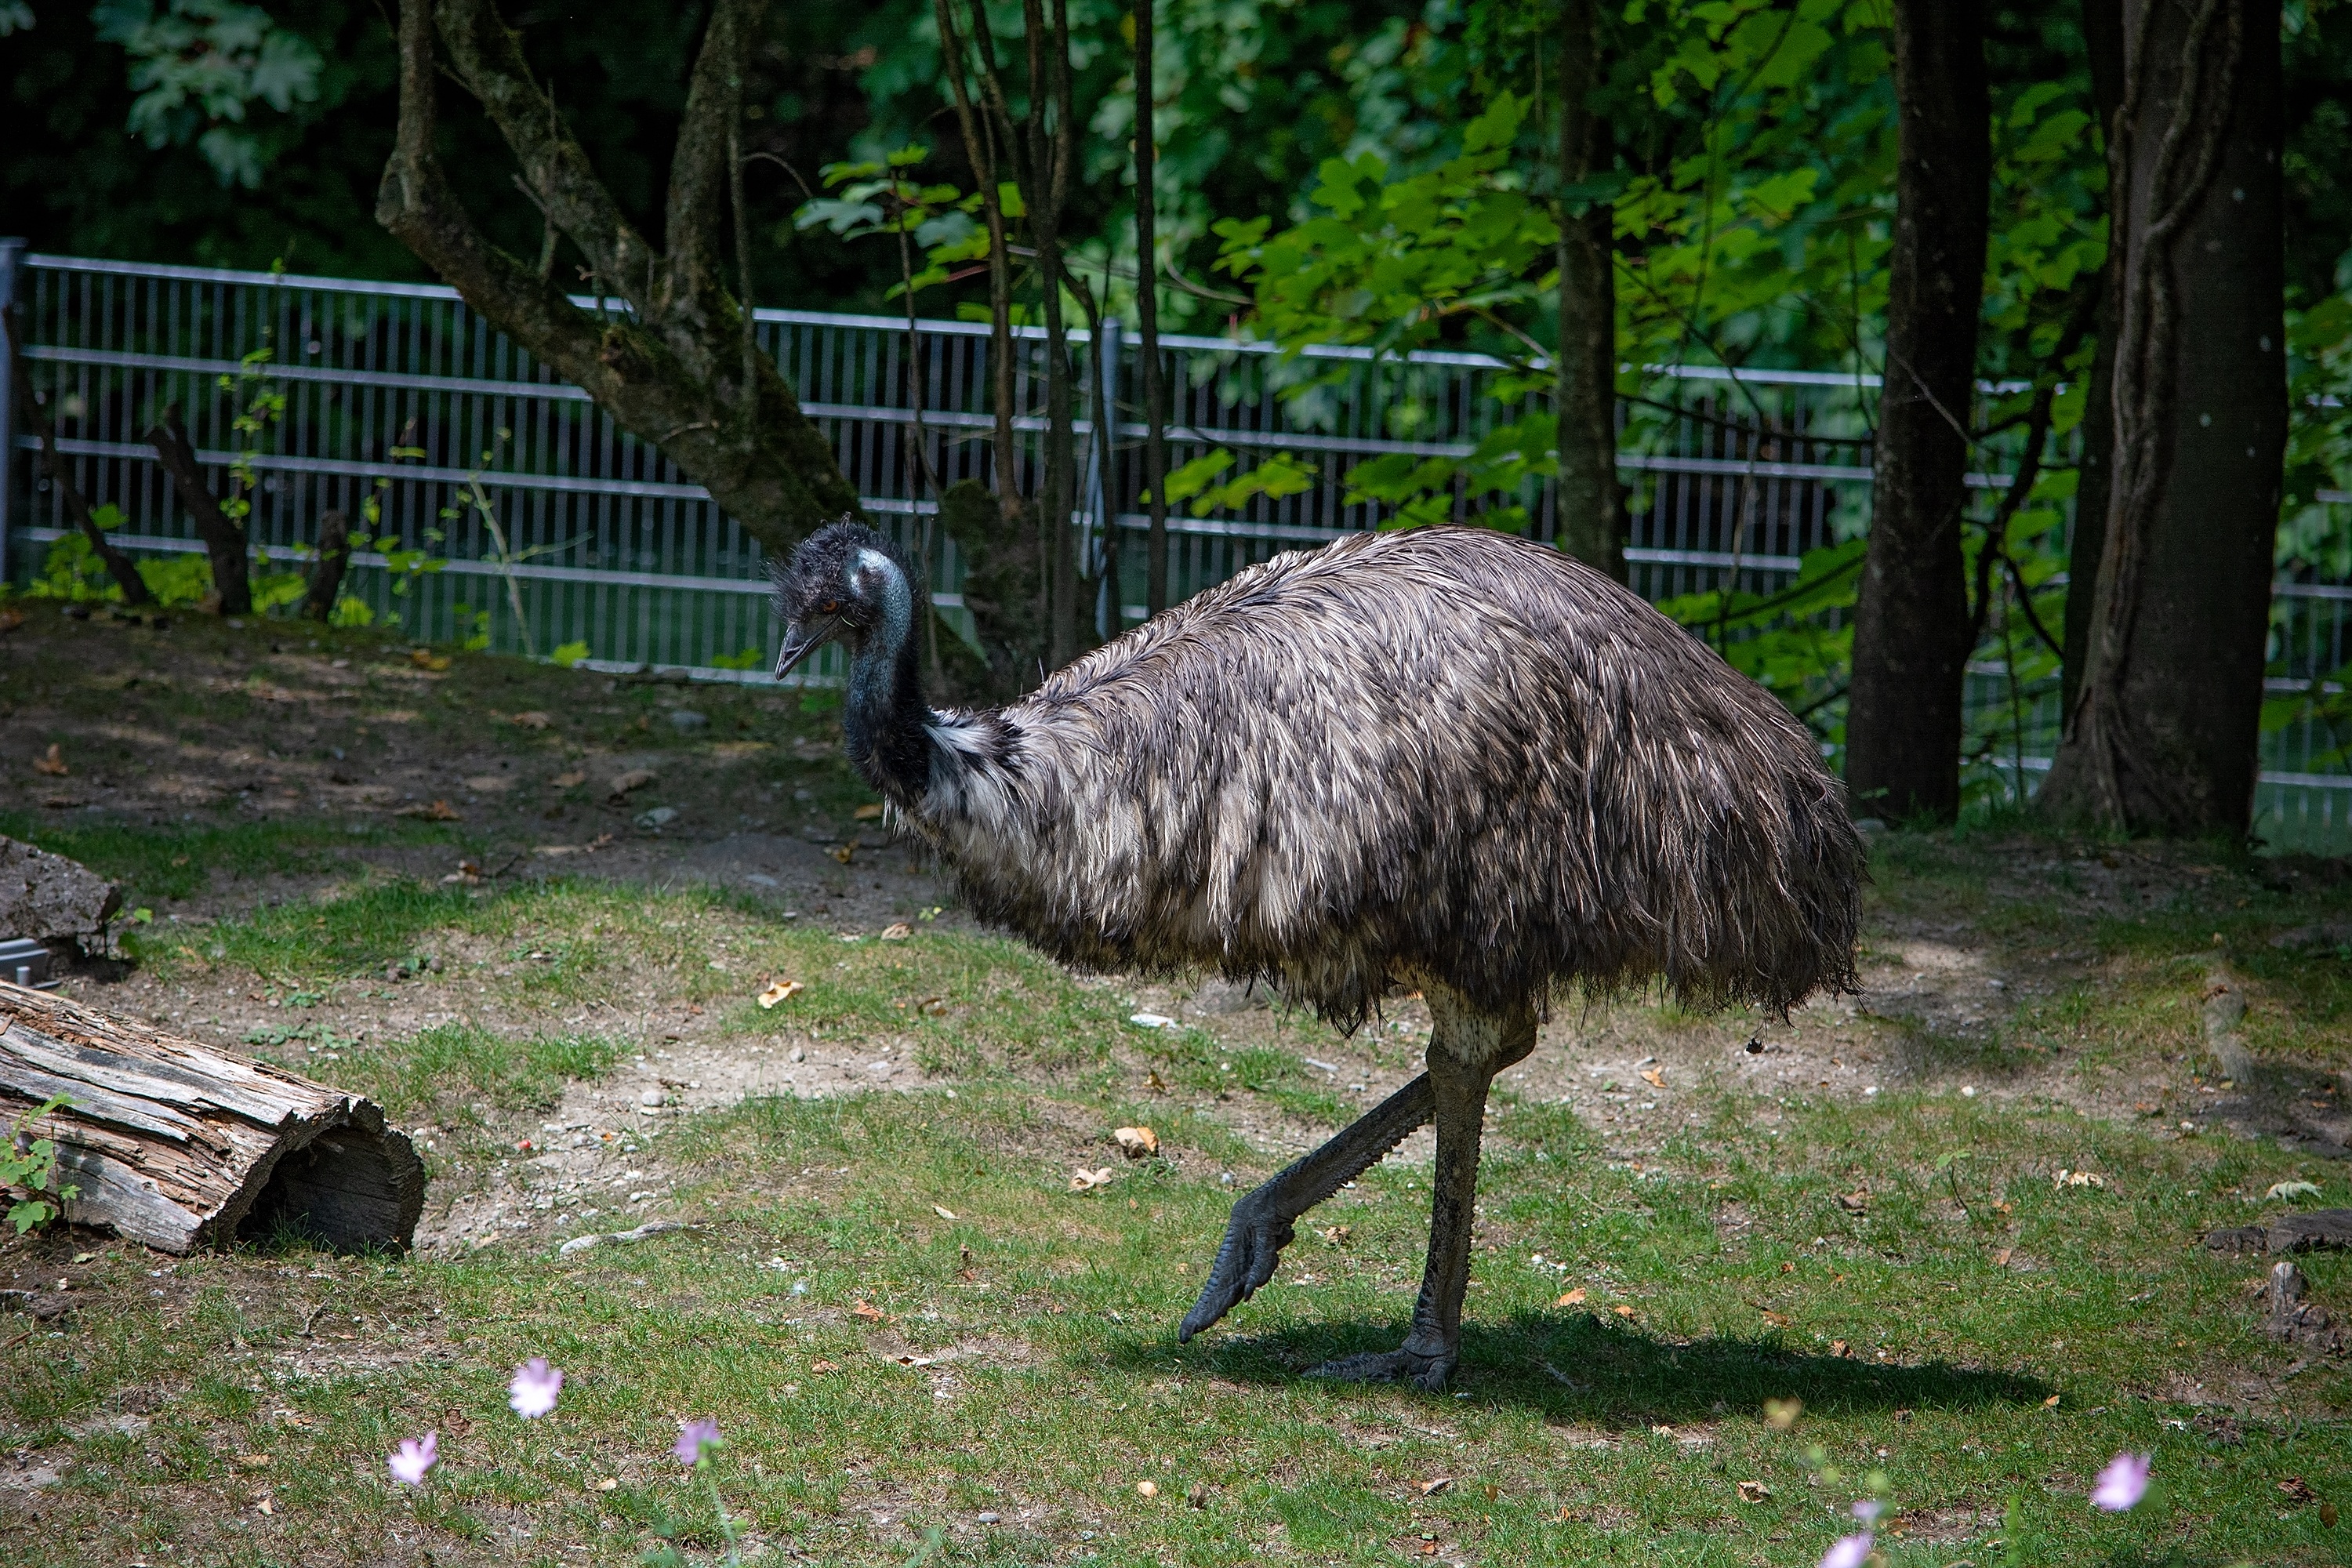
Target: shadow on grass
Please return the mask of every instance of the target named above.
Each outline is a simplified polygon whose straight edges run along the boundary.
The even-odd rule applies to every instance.
[[[1730,1411],[1756,1412],[1769,1399],[1798,1397],[1811,1414],[1828,1415],[1926,1409],[1961,1410],[1997,1405],[2039,1406],[2055,1391],[2036,1377],[1941,1363],[1893,1365],[1792,1350],[1770,1339],[1707,1338],[1682,1343],[1661,1340],[1580,1313],[1565,1317],[1528,1311],[1497,1324],[1465,1323],[1454,1391],[1539,1411],[1547,1419],[1612,1426],[1705,1419]],[[1212,1337],[1178,1349],[1165,1341],[1134,1341],[1112,1352],[1135,1365],[1166,1369],[1171,1351],[1187,1370],[1259,1384],[1297,1384],[1305,1370],[1337,1355],[1394,1349],[1408,1328],[1400,1321],[1324,1323],[1259,1335]]]

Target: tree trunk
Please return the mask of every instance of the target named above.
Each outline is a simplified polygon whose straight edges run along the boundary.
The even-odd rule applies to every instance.
[[[2081,456],[2074,524],[2069,540],[2068,578],[2062,643],[2062,714],[2074,710],[2089,645],[2091,620],[2110,496],[2114,437],[2115,292],[2116,258],[2112,247],[2101,268],[2095,347],[2081,429]],[[2122,0],[2083,0],[2083,20],[2095,109],[2104,147],[2112,146],[2115,118],[2123,100]]]
[[[1616,471],[1615,409],[1616,321],[1613,269],[1613,211],[1609,204],[1579,197],[1578,189],[1607,169],[1607,127],[1591,109],[1591,97],[1601,76],[1597,0],[1565,0],[1562,10],[1559,84],[1561,102],[1559,286],[1557,365],[1558,456],[1557,515],[1559,548],[1622,583],[1626,581],[1624,493]]]
[[[770,358],[742,355],[743,308],[725,289],[719,209],[730,182],[729,135],[746,56],[766,10],[764,0],[716,0],[689,84],[666,201],[666,252],[656,251],[625,217],[523,60],[519,41],[489,0],[402,0],[399,26],[401,79],[398,135],[378,194],[376,218],[487,319],[586,393],[621,425],[660,447],[771,552],[781,552],[825,521],[863,514],[823,432],[808,420]],[[435,158],[436,25],[448,73],[477,98],[516,156],[544,215],[587,257],[600,287],[633,308],[606,321],[571,303],[560,285],[488,242],[457,199]]]
[[[1169,552],[1165,488],[1167,471],[1166,412],[1157,310],[1155,89],[1154,0],[1136,0],[1135,79],[1136,86],[1135,170],[1139,366],[1146,427],[1144,478],[1150,494],[1146,612],[1156,616],[1170,604]]]
[[[1874,513],[1856,614],[1847,727],[1846,780],[1854,810],[1875,816],[1950,818],[1958,812],[1962,685],[1970,640],[1961,543],[1973,386],[1988,227],[1990,119],[1981,0],[1896,0],[1893,9],[1898,119],[1897,208],[1891,271],[1884,391],[1874,458]]]
[[[2122,7],[2125,89],[2109,149],[2112,266],[2116,281],[2113,474],[2083,677],[2042,800],[2052,814],[2130,830],[2243,832],[2252,814],[2271,580],[2287,417],[2284,362],[2280,17],[2279,0],[2201,0],[2196,6],[2127,0]]]
[[[303,612],[308,618],[323,623],[329,619],[339,596],[351,555],[350,535],[347,517],[341,510],[328,510],[321,518],[318,557],[310,574]]]
[[[152,604],[152,597],[132,563],[105,537],[56,444],[54,429],[46,405],[34,389],[23,358],[15,351],[22,332],[21,317],[13,304],[0,317],[8,335],[7,359],[16,400],[33,430],[39,448],[43,471],[57,488],[66,514],[82,534],[123,594],[125,605],[135,606]],[[5,465],[0,465],[0,482],[5,482]]]
[[[68,1096],[67,1105],[31,1124],[31,1136],[56,1140],[60,1181],[80,1189],[62,1205],[70,1223],[110,1227],[126,1238],[176,1255],[280,1231],[306,1235],[339,1249],[409,1247],[423,1205],[424,1170],[406,1136],[387,1127],[377,1106],[321,1084],[47,994],[0,982],[0,1120],[9,1123],[58,1094]]]
[[[210,563],[218,613],[226,616],[251,614],[250,570],[247,534],[224,512],[205,484],[202,470],[185,434],[177,403],[167,404],[157,425],[145,434],[182,501],[189,510]]]

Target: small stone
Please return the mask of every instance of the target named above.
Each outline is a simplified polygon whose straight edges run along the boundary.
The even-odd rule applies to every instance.
[[[99,935],[121,904],[121,889],[75,860],[0,836],[0,940],[20,938],[75,940]]]
[[[695,731],[707,728],[710,722],[709,717],[701,712],[688,709],[676,709],[669,711],[667,718],[674,729],[682,733]]]
[[[635,825],[640,828],[650,830],[657,830],[678,819],[681,815],[677,808],[664,805],[656,807],[636,816]]]
[[[1000,1517],[998,1513],[992,1510],[982,1510],[976,1515],[976,1521],[983,1524],[992,1524],[998,1522]]]

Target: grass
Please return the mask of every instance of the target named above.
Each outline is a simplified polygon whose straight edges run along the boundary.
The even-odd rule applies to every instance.
[[[1926,914],[2075,977],[1993,1014],[1984,1034],[1925,1039],[1920,1077],[1868,1099],[1698,1084],[1642,1147],[1559,1104],[1500,1093],[1491,1120],[1461,1378],[1446,1396],[1302,1381],[1317,1361],[1397,1342],[1417,1289],[1429,1198],[1427,1165],[1384,1163],[1302,1224],[1276,1281],[1211,1334],[1174,1342],[1236,1190],[1282,1161],[1234,1112],[1334,1124],[1362,1104],[1310,1061],[1331,1039],[1308,1019],[1278,1017],[1245,1039],[1211,1025],[1139,1029],[1118,988],[1072,978],[1008,941],[920,924],[906,941],[848,941],[721,894],[562,881],[475,889],[367,873],[311,896],[131,939],[145,973],[185,997],[267,997],[250,1048],[347,1081],[408,1121],[472,1128],[436,1160],[435,1183],[467,1193],[509,1180],[514,1132],[645,1045],[644,1025],[572,1019],[704,1008],[721,1042],[897,1041],[932,1075],[914,1094],[754,1100],[673,1121],[640,1154],[689,1231],[560,1257],[544,1240],[430,1258],[333,1258],[293,1247],[170,1261],[81,1235],[19,1243],[0,1263],[73,1270],[79,1310],[56,1325],[0,1317],[0,1446],[58,1469],[56,1486],[0,1493],[0,1559],[26,1565],[91,1561],[630,1563],[667,1540],[697,1563],[715,1560],[718,1521],[667,1450],[682,1417],[718,1417],[726,1504],[772,1561],[904,1563],[937,1527],[945,1561],[1014,1563],[1812,1563],[1874,1470],[1893,1504],[1879,1542],[1887,1565],[2332,1563],[2352,1539],[2280,1486],[2352,1502],[2352,1374],[2264,1340],[2245,1288],[2260,1266],[2197,1246],[2204,1230],[2246,1222],[2282,1173],[2316,1179],[2326,1204],[2352,1204],[2345,1170],[2241,1138],[2081,1112],[2054,1094],[1962,1097],[1937,1066],[2055,1084],[2167,1064],[2192,1048],[2206,966],[2219,952],[2250,988],[2264,1048],[2347,1063],[2344,966],[2273,942],[2343,907],[2328,879],[2242,864],[2087,922],[2039,908],[2011,884],[2038,847],[1905,834],[1880,844],[1873,921]],[[2122,1448],[2153,1451],[2160,1494],[2120,1519],[2087,1508],[2089,1478]],[[535,1354],[568,1373],[559,1413],[526,1425],[504,1408],[509,1369]],[[1164,1156],[1117,1166],[1108,1188],[1071,1193],[1069,1164],[1102,1163],[1108,1129],[1146,1119]],[[105,828],[79,847],[162,876],[189,838]],[[223,829],[224,858],[331,852],[328,828]],[[386,1485],[384,1453],[431,1426],[443,1459],[421,1492]],[[430,1023],[356,1037],[345,1011],[390,994]],[[2302,1258],[2317,1300],[2352,1302],[2352,1258]],[[1664,1010],[1631,1009],[1658,1037],[1709,1026]],[[786,976],[805,989],[774,1011],[750,998]],[[1402,1071],[1416,1043],[1379,1036],[1379,1060]],[[2097,1172],[2102,1186],[2054,1185],[2058,1168]],[[1765,1406],[1790,1398],[1803,1414],[1784,1431]]]

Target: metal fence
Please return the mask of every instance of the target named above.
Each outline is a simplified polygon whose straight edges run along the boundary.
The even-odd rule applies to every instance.
[[[260,482],[247,528],[259,555],[290,566],[314,540],[324,511],[379,512],[368,531],[398,543],[355,555],[350,593],[423,641],[486,628],[497,647],[533,655],[583,642],[596,668],[670,668],[713,679],[764,680],[775,638],[759,545],[653,445],[631,434],[444,288],[28,255],[0,240],[0,299],[14,298],[26,327],[26,355],[52,395],[59,442],[92,505],[121,509],[120,545],[150,555],[200,551],[193,525],[142,437],[163,405],[178,402],[201,463],[223,470],[243,447]],[[1628,557],[1635,587],[1654,600],[1734,584],[1764,590],[1789,580],[1805,552],[1860,535],[1869,516],[1869,424],[1876,378],[1843,374],[1681,367],[1653,372],[1655,398],[1620,405],[1620,468],[1633,495]],[[1279,552],[1376,524],[1374,508],[1347,501],[1346,470],[1384,454],[1459,458],[1514,411],[1495,395],[1510,368],[1480,354],[1424,352],[1402,362],[1332,347],[1288,358],[1260,343],[1174,334],[1162,340],[1174,464],[1223,447],[1250,458],[1281,451],[1315,470],[1307,489],[1215,516],[1171,515],[1171,589],[1181,597]],[[903,320],[763,309],[756,331],[877,521],[907,536],[934,510],[913,460],[917,386],[931,464],[943,479],[992,479],[990,341],[984,323],[920,321],[911,355]],[[1143,529],[1139,374],[1114,323],[1097,344],[1077,331],[1082,512],[1096,550],[1136,540]],[[2289,731],[2266,736],[2262,830],[2276,842],[2351,847],[2352,778],[2311,763],[2335,739]],[[0,581],[23,581],[66,531],[66,520],[0,400]],[[2346,662],[2346,585],[2281,584],[2275,637],[2290,679],[2313,679]],[[1043,426],[1043,331],[1017,335],[1016,426],[1033,437]],[[1128,549],[1100,624],[1140,618],[1144,563]],[[947,539],[934,542],[934,598],[957,620],[963,565]],[[282,417],[258,437],[235,429],[236,415],[263,385],[286,398]],[[2027,771],[2046,763],[2056,717],[2049,700],[2027,733]],[[1550,489],[1532,483],[1520,494],[1538,538],[1555,535]],[[2003,701],[2002,670],[1980,668],[1969,677],[1973,708]],[[445,564],[404,572],[403,550]],[[1971,477],[1990,495],[2006,477]]]

